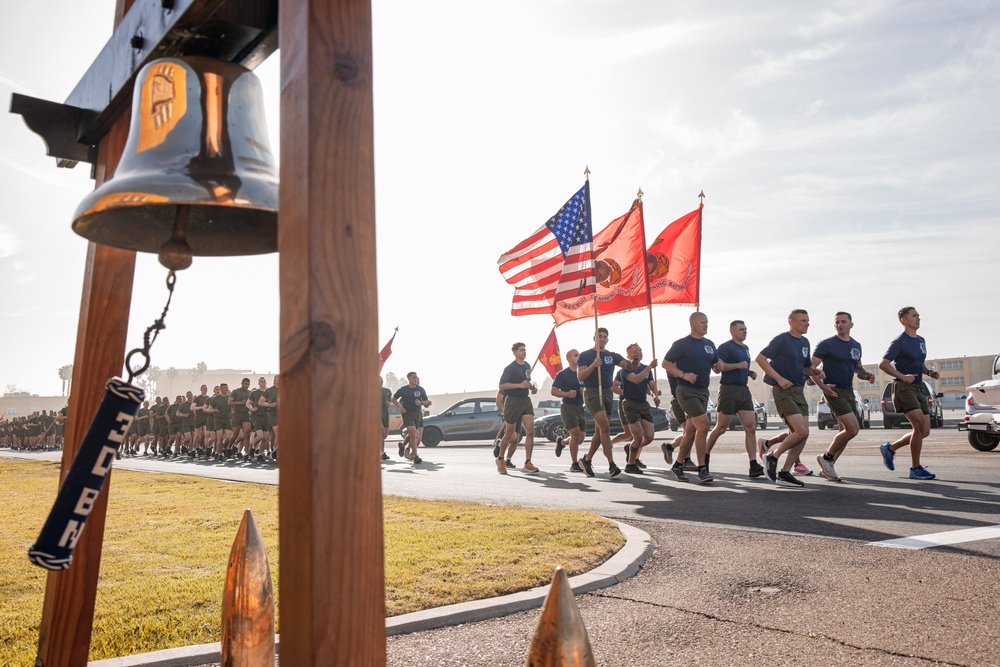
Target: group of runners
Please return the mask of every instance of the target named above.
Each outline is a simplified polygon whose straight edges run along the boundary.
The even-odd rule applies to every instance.
[[[774,337],[753,359],[749,351],[746,322],[737,319],[729,324],[730,340],[717,347],[708,337],[708,317],[699,311],[689,316],[690,334],[674,342],[661,362],[672,392],[670,407],[683,430],[673,442],[661,444],[661,453],[678,481],[688,481],[687,472],[694,472],[697,483],[713,482],[710,466],[711,450],[735,417],[742,423],[750,478],[762,477],[783,487],[802,488],[801,476],[813,474],[800,460],[809,436],[809,407],[803,391],[807,383],[820,387],[839,428],[825,452],[816,456],[819,475],[832,482],[842,481],[834,466],[860,428],[853,384],[855,376],[871,383],[876,378],[862,366],[862,346],[850,335],[854,323],[849,312],[837,312],[834,318],[835,335],[821,341],[813,350],[806,336],[810,323],[808,311],[796,308],[788,315],[788,330]],[[654,426],[649,403],[661,404],[651,366],[642,363],[643,351],[638,344],[629,345],[624,356],[607,350],[608,329],[598,328],[593,349],[566,352],[567,365],[553,380],[551,394],[562,399],[561,416],[568,437],[558,439],[555,451],[557,458],[568,447],[572,471],[594,476],[594,457],[599,448],[607,459],[610,478],[622,473],[614,458],[614,445],[624,441],[625,473],[641,475],[646,466],[640,458],[644,448],[653,441]],[[910,479],[925,480],[936,477],[921,464],[922,442],[930,433],[929,410],[921,376],[938,379],[938,373],[926,367],[926,341],[917,334],[921,316],[911,305],[896,313],[904,329],[889,345],[878,367],[893,378],[893,408],[906,416],[912,430],[880,447],[883,464],[894,471],[896,451],[910,447]],[[492,449],[497,470],[501,475],[516,467],[512,459],[518,444],[517,426],[523,426],[525,459],[521,471],[532,475],[539,470],[532,460],[534,414],[530,396],[537,392],[523,342],[512,345],[515,360],[502,371],[499,387],[503,396],[504,437]],[[787,429],[771,439],[756,438],[755,411],[747,380],[756,378],[752,360],[762,369],[776,408]],[[711,430],[708,414],[710,373],[719,373],[718,422]],[[612,440],[610,420],[613,398],[618,397],[623,433]],[[594,434],[583,452],[586,427],[584,405],[594,418]]]
[[[146,400],[137,411],[117,456],[152,456],[222,461],[235,460],[263,462],[278,460],[278,421],[279,375],[269,387],[264,377],[258,378],[257,388],[250,390],[250,378],[243,378],[239,387],[231,391],[226,383],[214,387],[210,396],[207,385],[202,385],[197,396],[190,391],[176,396],[171,403],[169,397],[157,397],[151,402]],[[67,411],[66,407],[59,411],[42,412],[8,421],[0,421],[0,446],[23,450],[59,449],[62,445],[63,432]]]

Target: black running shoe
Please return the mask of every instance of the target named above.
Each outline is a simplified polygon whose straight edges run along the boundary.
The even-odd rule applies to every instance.
[[[803,488],[805,484],[790,473],[785,471],[780,471],[777,476],[776,484],[783,487],[792,488]]]
[[[562,452],[565,446],[563,444],[563,440],[560,436],[557,440],[555,451],[556,457],[561,457]]]
[[[593,469],[592,462],[585,457],[580,457],[579,462],[583,468],[584,472],[587,477],[595,477]]]
[[[622,470],[615,464],[611,464],[609,470],[609,474],[611,478],[613,478],[621,474]]]
[[[777,471],[778,459],[768,453],[765,458],[765,475],[769,481],[775,482],[777,478]]]
[[[749,470],[748,477],[753,478],[757,478],[765,475],[764,468],[760,464],[755,461],[751,461],[749,466]]]
[[[493,455],[494,459],[501,458],[500,453],[501,453],[500,446],[500,442],[495,442],[493,449]],[[400,449],[400,456],[403,456],[403,449],[401,444]]]
[[[674,464],[671,468],[671,473],[676,477],[678,481],[684,482],[689,481],[684,471],[684,467],[682,461]]]
[[[404,444],[402,440],[398,444],[398,456],[402,458],[403,456],[404,458]]]
[[[642,474],[643,472],[639,466],[635,464],[627,464],[624,471],[629,474]]]
[[[710,473],[707,466],[702,466],[697,472],[697,481],[701,484],[706,484],[712,482],[713,478]]]

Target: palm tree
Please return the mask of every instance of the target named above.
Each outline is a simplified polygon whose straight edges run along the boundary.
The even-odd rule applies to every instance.
[[[60,378],[62,381],[62,395],[66,396],[71,386],[72,372],[73,366],[71,363],[60,368],[58,373]]]
[[[190,369],[190,377],[195,388],[198,387],[200,379],[208,370],[206,362],[200,362],[194,367]]]
[[[168,392],[173,394],[173,379],[177,376],[178,372],[176,367],[171,366],[166,370],[165,374],[167,378],[168,384]]]
[[[157,382],[161,374],[161,369],[157,366],[151,364],[144,374],[144,384],[147,390],[148,398],[152,399],[158,396],[157,389]]]

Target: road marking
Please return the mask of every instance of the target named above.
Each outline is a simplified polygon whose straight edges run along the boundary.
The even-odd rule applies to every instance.
[[[899,538],[869,543],[872,546],[908,549],[921,549],[962,543],[996,538],[1000,538],[1000,525],[982,527],[943,532],[911,537]]]

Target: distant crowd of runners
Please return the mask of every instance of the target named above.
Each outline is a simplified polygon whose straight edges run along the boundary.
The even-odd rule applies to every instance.
[[[216,461],[237,460],[263,462],[278,460],[278,422],[279,376],[275,375],[271,387],[262,376],[257,380],[257,388],[250,390],[250,378],[243,378],[239,387],[231,391],[226,383],[215,386],[210,396],[207,385],[202,385],[197,396],[190,391],[175,397],[172,403],[168,397],[157,397],[151,402],[146,400],[138,410],[119,451],[119,456],[141,456],[171,458],[208,459]],[[0,423],[0,445],[14,449],[38,451],[61,448],[67,410],[66,406],[59,411],[42,412]]]
[[[687,472],[694,472],[697,483],[711,483],[710,460],[712,448],[735,416],[743,425],[749,478],[763,477],[782,487],[803,488],[802,477],[813,473],[800,459],[809,436],[808,407],[803,388],[808,383],[819,387],[838,425],[838,433],[817,460],[819,475],[832,482],[842,481],[834,466],[860,428],[853,384],[855,376],[871,383],[876,378],[863,367],[861,345],[849,335],[854,325],[851,315],[842,311],[834,314],[835,335],[822,341],[813,349],[805,335],[811,323],[807,311],[795,308],[788,316],[788,331],[775,336],[753,359],[746,344],[747,326],[741,319],[729,324],[730,339],[718,347],[706,337],[709,318],[699,311],[689,317],[690,334],[674,342],[662,361],[672,394],[670,406],[683,431],[672,443],[660,446],[671,473],[680,481],[688,481]],[[557,458],[568,447],[572,471],[594,477],[593,457],[600,448],[608,462],[610,478],[623,472],[615,462],[613,444],[625,442],[625,474],[641,474],[646,467],[639,456],[655,435],[649,400],[658,406],[661,398],[650,366],[642,363],[643,352],[639,344],[628,345],[625,356],[607,350],[608,329],[598,328],[593,349],[567,351],[565,358],[568,366],[557,374],[552,385],[552,395],[562,399],[561,416],[568,437],[558,439],[555,451]],[[911,430],[894,442],[886,442],[879,449],[885,467],[894,471],[896,451],[909,446],[911,462],[909,477],[921,481],[935,478],[921,463],[922,441],[930,434],[930,416],[921,376],[938,379],[938,373],[926,367],[926,340],[917,334],[921,316],[909,305],[896,313],[903,330],[889,345],[878,367],[893,378],[893,405],[910,422]],[[492,452],[498,474],[504,475],[516,468],[513,458],[523,429],[525,459],[520,470],[531,475],[540,471],[533,461],[534,409],[529,395],[537,393],[523,342],[512,344],[514,361],[503,370],[499,384],[504,426]],[[422,407],[431,405],[416,373],[407,374],[408,384],[393,394],[383,387],[383,436],[388,437],[388,405],[393,404],[401,409],[405,433],[397,454],[419,464],[418,448],[423,428]],[[752,359],[762,369],[787,430],[769,439],[756,439],[755,410],[747,381],[757,375],[750,369]],[[708,413],[710,373],[721,373],[717,424],[711,431]],[[618,397],[623,433],[612,440],[610,433],[613,396]],[[585,404],[594,421],[594,433],[585,452],[581,452],[586,433]]]

